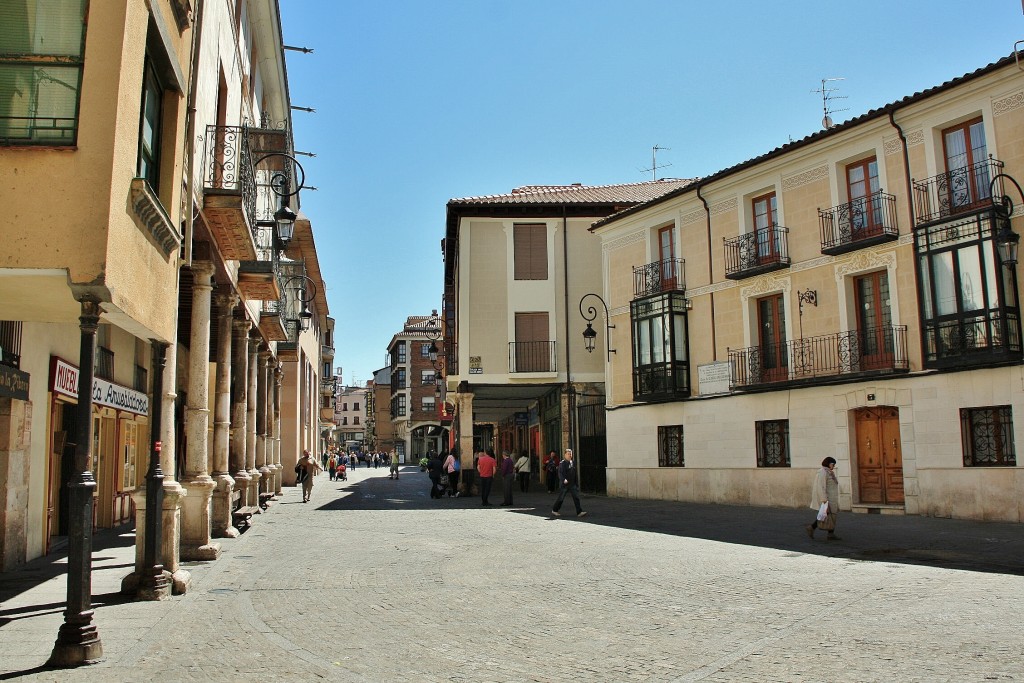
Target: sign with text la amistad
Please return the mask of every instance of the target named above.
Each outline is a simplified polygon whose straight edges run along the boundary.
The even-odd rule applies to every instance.
[[[92,399],[95,404],[140,415],[149,415],[149,397],[143,393],[106,380],[94,377],[92,387]],[[79,368],[53,355],[51,359],[51,390],[55,393],[78,399]]]

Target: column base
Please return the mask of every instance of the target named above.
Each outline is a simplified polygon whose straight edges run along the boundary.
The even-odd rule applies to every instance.
[[[216,560],[219,556],[222,546],[218,543],[212,542],[199,546],[183,546],[181,550],[181,557],[186,560],[197,561],[209,561]]]
[[[200,475],[181,482],[189,495],[182,501],[181,550],[180,557],[187,560],[213,560],[219,556],[220,544],[211,542],[211,528],[210,505],[213,491],[217,484],[207,475]]]
[[[191,577],[189,572],[180,568],[181,507],[183,498],[187,497],[187,491],[180,486],[177,481],[165,479],[164,486],[163,514],[161,547],[162,563],[164,570],[170,572],[172,579],[172,594],[184,594],[190,585]]]
[[[121,593],[127,595],[134,595],[136,601],[157,601],[171,598],[173,583],[171,573],[162,569],[159,577],[152,577],[147,583],[143,581],[144,577],[137,572],[133,572],[122,579],[121,588]]]
[[[102,645],[96,626],[91,621],[92,609],[87,613],[88,620],[78,624],[66,622],[60,627],[57,639],[46,666],[57,668],[69,668],[97,663],[101,661],[103,654]]]
[[[260,498],[260,483],[261,477],[260,470],[249,470],[249,475],[250,479],[247,494],[247,505],[255,508],[256,515],[263,511],[259,506]]]
[[[273,495],[272,489],[273,485],[272,479],[273,471],[271,467],[265,465],[259,469],[260,474],[259,489],[259,495],[260,507],[264,509],[268,508],[268,501]]]
[[[212,505],[211,536],[216,537],[237,538],[240,532],[233,526],[232,511],[232,495],[234,488],[234,480],[228,473],[215,473],[213,476],[216,486],[212,494]]]

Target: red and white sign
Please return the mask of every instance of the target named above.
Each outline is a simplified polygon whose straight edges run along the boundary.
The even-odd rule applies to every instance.
[[[92,400],[96,404],[140,415],[149,415],[149,398],[146,394],[99,378],[94,377],[92,388]],[[55,392],[78,400],[79,368],[57,357],[51,357],[51,390]]]

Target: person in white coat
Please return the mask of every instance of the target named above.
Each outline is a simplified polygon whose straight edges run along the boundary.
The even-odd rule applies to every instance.
[[[822,504],[828,503],[828,512],[832,517],[833,527],[827,530],[827,540],[841,540],[835,534],[835,527],[834,523],[839,509],[839,489],[838,480],[834,471],[837,463],[833,457],[826,457],[822,462],[822,468],[817,472],[812,489],[810,507],[817,512]],[[814,532],[819,528],[819,522],[816,517],[814,522],[805,528],[809,537],[814,539]]]

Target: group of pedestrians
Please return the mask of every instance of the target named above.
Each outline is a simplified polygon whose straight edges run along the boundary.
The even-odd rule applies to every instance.
[[[489,499],[495,474],[499,473],[502,477],[503,502],[499,505],[507,507],[513,505],[513,490],[515,481],[518,477],[521,492],[526,493],[529,487],[530,469],[529,457],[524,453],[518,460],[513,461],[510,451],[503,451],[500,463],[495,459],[492,449],[477,453],[476,463],[482,506],[491,506]],[[548,491],[553,492],[553,485],[558,487],[559,492],[551,512],[552,516],[561,517],[560,510],[566,496],[570,495],[574,503],[577,517],[585,516],[587,512],[582,509],[579,495],[578,480],[572,449],[566,448],[561,463],[556,460],[554,450],[550,453],[545,465],[548,483]]]
[[[437,453],[431,450],[427,455],[427,470],[430,483],[430,498],[456,497],[460,495],[458,489],[461,467],[459,460],[454,452],[445,452]]]

